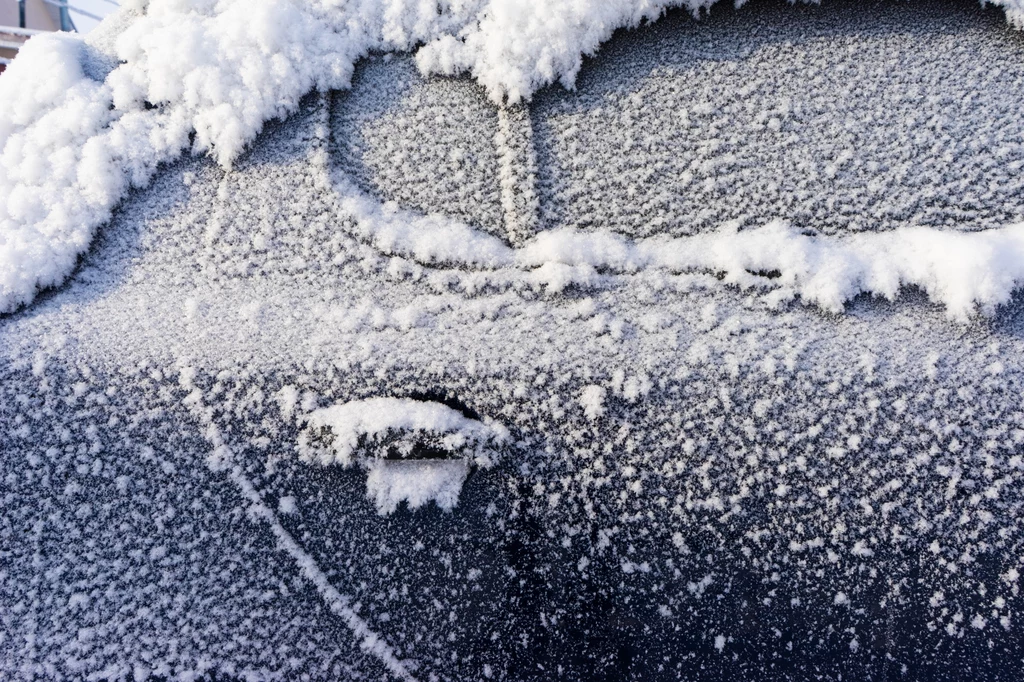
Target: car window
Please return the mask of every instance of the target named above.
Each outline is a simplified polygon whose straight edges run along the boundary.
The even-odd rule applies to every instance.
[[[380,198],[425,213],[441,213],[497,235],[502,231],[498,160],[494,140],[498,120],[496,108],[487,98],[483,88],[469,79],[422,78],[409,55],[375,55],[360,63],[350,90],[338,92],[333,96],[331,124],[334,161],[353,177],[361,187]]]
[[[835,7],[843,28],[802,6],[784,12],[754,6],[744,17],[745,30],[737,33],[730,17],[717,13],[698,23],[678,15],[624,35],[587,64],[571,94],[552,87],[539,94],[533,104],[545,223],[585,228],[606,227],[635,236],[708,232],[729,221],[751,228],[782,218],[800,229],[835,235],[919,225],[961,230],[1001,227],[1024,218],[1023,181],[1017,169],[1024,165],[1024,120],[1017,104],[1024,85],[1024,52],[1018,36],[1004,30],[1003,18],[964,4],[915,12],[895,3],[873,6],[869,12],[853,6]]]
[[[699,23],[679,14],[620,36],[586,64],[573,91],[551,86],[528,103],[540,228],[608,229],[634,237],[709,233],[728,223],[750,229],[780,218],[800,229],[826,234],[845,234],[918,225],[965,231],[1002,227],[1023,219],[1024,120],[1017,104],[1024,85],[1024,50],[999,15],[960,5],[941,10],[909,12],[898,5],[882,5],[869,13],[841,7],[843,30],[798,6],[783,12],[751,7],[744,19],[750,32],[737,35],[728,16],[716,13]],[[409,56],[375,56],[360,64],[352,90],[336,95],[333,115],[337,163],[382,200],[429,213],[440,213],[501,235],[500,155],[495,146],[499,110],[471,80],[420,77]]]

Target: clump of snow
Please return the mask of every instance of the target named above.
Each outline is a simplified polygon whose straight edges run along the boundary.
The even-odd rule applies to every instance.
[[[119,166],[124,148],[118,135],[101,136],[101,131],[109,126],[113,117],[108,107],[110,88],[85,76],[82,66],[84,46],[80,40],[63,34],[32,37],[0,80],[0,100],[6,104],[0,109],[0,311],[9,311],[32,300],[38,287],[58,285],[71,270],[78,255],[89,246],[95,227],[107,219],[110,207],[123,195],[124,173]],[[142,121],[134,120],[127,125],[139,125]]]
[[[781,287],[828,311],[839,312],[847,301],[864,292],[892,300],[904,286],[915,285],[927,292],[932,299],[944,305],[951,317],[965,319],[978,308],[990,315],[997,306],[1008,302],[1013,291],[1024,281],[1024,224],[968,234],[918,227],[903,228],[887,233],[867,233],[838,237],[805,235],[779,220],[759,228],[741,231],[727,227],[715,233],[670,239],[654,237],[636,242],[607,231],[583,233],[572,230],[556,230],[542,233],[516,254],[522,266],[540,266],[551,262],[632,273],[652,266],[676,272],[713,271],[724,273],[726,282],[747,286]]]
[[[288,515],[296,513],[296,499],[292,496],[285,496],[280,498],[278,507],[278,511],[282,514]]]
[[[318,448],[312,445],[309,430],[300,438],[300,451],[304,457],[325,465],[335,463],[350,467],[359,448],[373,448],[376,457],[384,457],[390,454],[404,458],[414,454],[418,446],[440,451],[472,460],[475,464],[486,467],[494,463],[495,449],[509,438],[507,429],[498,423],[486,423],[466,417],[458,411],[440,403],[396,398],[372,398],[344,403],[313,411],[304,418],[312,430],[326,431],[327,448]]]
[[[596,420],[606,412],[605,400],[607,392],[604,387],[596,385],[588,385],[581,390],[579,401],[588,420],[592,421]]]
[[[345,403],[314,411],[305,417],[309,428],[300,436],[299,451],[303,458],[325,465],[336,463],[350,467],[358,450],[370,450],[372,454],[360,462],[368,471],[367,494],[381,514],[391,514],[403,500],[412,509],[417,509],[433,499],[443,510],[451,510],[457,505],[459,493],[472,465],[488,468],[496,461],[497,447],[508,440],[508,430],[498,423],[486,423],[466,417],[458,411],[439,403],[395,398],[374,398]],[[451,454],[451,459],[416,459],[423,449]],[[327,441],[327,447],[318,447],[312,443],[318,437]]]
[[[572,88],[584,55],[592,54],[617,29],[657,19],[668,7],[684,7],[695,13],[712,5],[712,0],[590,0],[574,2],[492,0],[480,3],[423,3],[400,0],[365,0],[340,6],[327,0],[190,2],[154,0],[132,4],[103,23],[95,37],[85,41],[73,36],[39,36],[30,40],[0,81],[0,170],[0,311],[8,312],[32,301],[39,289],[61,284],[130,187],[147,185],[158,165],[189,149],[209,153],[228,168],[269,119],[293,113],[306,92],[348,87],[355,62],[370,52],[418,49],[416,60],[423,74],[471,72],[495,102],[515,103],[555,80]],[[1003,272],[963,294],[947,292],[945,283],[932,287],[961,307],[963,298],[997,305],[1015,272]],[[1019,27],[1023,11],[1018,0],[1004,0],[1010,22]],[[832,287],[817,298],[831,307],[843,287]],[[433,243],[414,249],[432,255]],[[489,258],[501,256],[493,246]]]
[[[470,472],[468,463],[461,460],[425,460],[419,461],[387,460],[375,460],[368,466],[367,495],[373,500],[379,513],[386,515],[395,511],[400,503],[406,501],[410,509],[418,509],[432,500],[445,512],[456,508],[463,483]]]

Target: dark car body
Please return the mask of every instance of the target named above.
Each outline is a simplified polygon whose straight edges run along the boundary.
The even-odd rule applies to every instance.
[[[77,679],[764,680],[1018,680],[1024,657],[1018,619],[1024,429],[1021,382],[1024,312],[1017,298],[991,316],[956,322],[921,290],[904,290],[894,302],[861,295],[836,314],[796,300],[771,300],[772,272],[732,285],[715,273],[589,271],[558,277],[445,262],[425,263],[370,238],[338,210],[337,188],[321,163],[391,210],[450,217],[514,246],[528,229],[607,227],[629,237],[702,234],[732,220],[740,230],[788,214],[798,228],[828,235],[889,230],[907,223],[969,231],[1012,222],[1021,216],[1019,99],[1024,47],[998,15],[965,3],[831,3],[815,8],[762,2],[696,19],[681,13],[616,37],[583,68],[576,91],[543,90],[519,113],[501,113],[469,79],[422,79],[405,55],[375,55],[362,62],[349,92],[309,96],[297,114],[272,124],[230,172],[196,156],[172,164],[123,203],[68,285],[0,321],[0,676],[9,679]],[[367,495],[365,467],[317,466],[296,454],[312,410],[380,396],[431,402],[508,429],[492,467],[473,466],[452,511],[433,504],[382,514]],[[524,112],[532,141],[532,178],[504,177],[494,140],[502,117]],[[932,135],[949,149],[906,141],[959,97],[974,103]],[[982,43],[999,64],[972,78],[968,54]],[[1005,148],[1004,165],[986,164],[994,148]],[[771,122],[787,97],[791,119]],[[876,99],[853,86],[876,83]],[[972,146],[985,133],[1006,139]],[[846,148],[855,154],[829,170]]]

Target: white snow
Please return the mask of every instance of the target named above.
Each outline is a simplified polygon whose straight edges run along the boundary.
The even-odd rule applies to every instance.
[[[580,233],[566,229],[542,233],[517,254],[520,262],[529,267],[553,262],[629,272],[653,266],[675,272],[711,271],[724,273],[726,281],[743,286],[777,287],[831,312],[840,312],[847,301],[862,293],[893,299],[903,286],[914,285],[924,289],[933,300],[944,305],[951,317],[965,319],[978,308],[991,315],[998,305],[1007,303],[1013,291],[1024,281],[1024,224],[975,233],[960,233],[913,226],[886,233],[869,233],[839,237],[807,236],[780,221],[742,232],[727,228],[716,233],[671,239],[651,238],[635,242],[609,232]],[[772,273],[771,280],[755,273]]]
[[[572,88],[584,55],[592,54],[617,29],[656,19],[669,7],[684,7],[695,13],[713,4],[710,0],[548,0],[435,3],[410,0],[366,0],[339,5],[328,0],[187,2],[176,0],[136,0],[108,19],[84,41],[71,35],[43,35],[31,39],[0,81],[0,139],[0,311],[11,311],[32,301],[39,290],[62,283],[130,186],[146,186],[158,165],[189,149],[210,154],[228,168],[269,119],[293,112],[306,92],[348,87],[355,62],[372,50],[416,50],[416,60],[423,74],[471,72],[497,103],[527,100],[539,88],[556,81]],[[868,240],[818,244],[771,226],[742,239],[727,234],[708,243],[628,245],[599,235],[586,239],[580,253],[565,255],[566,234],[551,237],[527,251],[521,259],[537,266],[559,257],[633,268],[649,261],[681,269],[724,268],[734,280],[746,279],[735,269],[745,264],[787,266],[783,274],[792,290],[833,311],[859,291],[891,297],[900,284],[919,284],[961,318],[976,303],[986,311],[1003,302],[1021,278],[1019,227],[987,235],[951,236],[920,229]],[[431,230],[440,236],[416,240],[411,251],[428,260],[446,260],[454,248],[459,261],[500,265],[508,256],[502,246],[471,230],[442,223]],[[409,231],[390,229],[410,216],[350,198],[348,211],[371,219],[373,236],[386,249],[410,237]],[[1024,26],[1024,9],[1019,0],[1002,0],[1011,25]]]
[[[373,448],[373,456],[360,462],[367,470],[367,494],[382,515],[393,513],[401,501],[407,502],[410,509],[418,509],[431,500],[447,512],[457,505],[462,486],[472,465],[488,468],[497,460],[497,446],[509,440],[508,430],[498,423],[486,423],[465,417],[459,412],[440,403],[391,398],[374,398],[345,403],[313,411],[304,418],[311,429],[329,429],[327,449],[312,445],[309,429],[300,437],[299,450],[301,456],[323,465],[340,464],[347,467],[356,461],[355,455],[360,448]],[[401,457],[414,456],[418,445],[450,453],[454,459],[384,459],[385,455],[397,453]]]
[[[367,494],[373,501],[379,513],[385,515],[395,512],[400,502],[406,501],[410,509],[416,510],[432,500],[445,512],[456,508],[462,486],[469,472],[469,464],[461,460],[422,460],[418,461],[388,460],[375,460],[368,465]]]
[[[330,612],[341,615],[363,646],[395,671],[460,679],[477,675],[484,660],[446,662],[493,631],[532,634],[533,608],[506,608],[536,584],[488,548],[518,537],[555,569],[574,566],[596,585],[687,634],[748,599],[764,620],[751,639],[773,652],[772,629],[793,615],[810,624],[794,643],[831,657],[858,633],[836,630],[826,645],[814,643],[837,619],[863,629],[880,594],[913,624],[942,637],[951,615],[954,652],[998,640],[1019,607],[1022,424],[1020,308],[965,333],[928,306],[857,303],[840,319],[785,304],[793,296],[829,308],[860,292],[886,296],[915,283],[959,316],[996,302],[1013,287],[1019,241],[1014,228],[962,234],[909,227],[885,234],[805,233],[799,219],[739,230],[658,232],[566,219],[579,230],[504,243],[477,225],[476,214],[391,195],[358,179],[364,210],[344,212],[344,188],[308,161],[309,122],[328,110],[312,98],[226,173],[206,160],[184,160],[157,174],[152,191],[133,193],[66,290],[3,322],[6,419],[0,440],[5,487],[3,590],[15,608],[0,625],[13,648],[0,671],[76,679],[142,665],[139,675],[202,676],[208,665],[252,679],[372,677],[334,666],[357,658]],[[439,100],[462,88],[403,139],[398,118],[378,124],[378,140],[399,154],[418,144],[416,179],[458,173],[429,154],[463,147],[421,137],[446,113],[491,148],[496,113],[469,112],[471,82],[425,81]],[[500,471],[466,477],[505,448],[502,429],[447,407],[397,398],[331,403],[371,395],[406,395],[412,389],[444,391],[516,431]],[[508,209],[521,226],[531,223],[528,172],[494,191],[494,217]],[[355,119],[400,109],[387,96],[377,109],[337,94],[331,114],[332,133]],[[497,160],[470,146],[461,166],[493,161],[493,175],[465,182],[457,197],[468,204],[500,169]],[[923,561],[924,583],[899,592],[906,553]],[[301,429],[312,461],[359,466],[357,471],[311,467],[291,455]],[[461,510],[436,522],[431,512],[378,519],[403,504]],[[845,18],[836,22],[851,45],[866,52],[878,45]],[[966,37],[953,28],[943,39],[972,45],[992,32],[991,14],[979,13],[986,29]],[[572,605],[572,580],[545,593],[557,606]],[[398,161],[379,155],[397,183],[413,184]],[[742,12],[728,15],[741,42],[752,33]],[[792,53],[781,50],[759,62],[769,73]],[[732,647],[721,621],[704,640]],[[823,43],[807,47],[811,67],[825,64]],[[485,648],[497,676],[506,675],[498,648]],[[771,18],[806,10],[773,5],[759,11]],[[606,107],[611,118],[639,112],[616,101]],[[590,199],[612,201],[616,192],[593,184]],[[140,120],[166,115],[167,104],[137,112]],[[443,459],[411,460],[420,444]],[[570,115],[588,105],[557,96]],[[498,616],[467,611],[492,600]],[[507,166],[529,167],[510,146]],[[367,64],[412,63],[376,54]],[[832,29],[827,8],[807,12]],[[942,69],[922,69],[907,77],[944,76]],[[993,81],[963,92],[992,95]],[[325,151],[322,119],[313,154]],[[920,622],[922,601],[941,596]],[[90,55],[83,72],[103,76]],[[197,419],[210,447],[197,446]],[[673,88],[685,79],[656,76]],[[980,613],[985,629],[967,626]]]
[[[605,404],[605,399],[607,392],[604,387],[595,385],[587,385],[581,391],[579,401],[587,418],[592,421],[598,419],[606,410]]]
[[[279,499],[278,510],[279,512],[286,515],[295,513],[296,509],[296,499],[292,496],[284,496]]]
[[[390,445],[403,457],[408,456],[416,445],[430,446],[470,460],[477,465],[487,467],[495,461],[495,447],[508,440],[508,431],[500,424],[483,422],[465,417],[459,412],[440,403],[396,398],[373,398],[365,400],[352,401],[313,411],[304,418],[312,429],[329,429],[329,448],[317,448],[311,445],[308,431],[304,434],[300,449],[307,457],[325,465],[335,463],[350,467],[357,449],[363,446],[377,447],[376,456],[382,457],[388,452],[385,446]]]

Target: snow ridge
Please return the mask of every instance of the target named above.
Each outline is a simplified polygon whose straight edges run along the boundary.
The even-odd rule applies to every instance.
[[[450,0],[439,4],[414,0],[359,0],[342,4],[331,0],[132,0],[87,40],[68,35],[42,35],[32,38],[0,80],[0,101],[7,102],[0,115],[0,313],[31,303],[39,290],[63,283],[110,213],[131,187],[145,187],[158,167],[188,150],[209,154],[227,168],[269,119],[294,112],[305,93],[348,87],[356,61],[371,51],[417,50],[416,60],[423,74],[472,73],[496,103],[515,103],[555,80],[571,88],[585,55],[592,54],[616,29],[654,20],[670,7],[684,7],[695,13],[712,5],[714,0]],[[1024,27],[1022,0],[1000,0],[1012,25]],[[476,257],[476,246],[486,249],[482,260],[501,260],[498,246],[475,239],[463,248]],[[357,212],[373,210],[360,204],[349,207]],[[468,234],[446,235],[456,240]]]
[[[982,314],[993,315],[997,306],[1008,302],[1014,290],[1024,283],[1024,224],[970,234],[919,227],[908,227],[885,233],[865,233],[841,237],[826,237],[802,234],[780,220],[756,229],[739,231],[727,227],[715,233],[670,239],[656,237],[634,242],[609,232],[581,233],[567,229],[542,233],[517,254],[520,265],[537,268],[553,262],[629,273],[653,266],[676,272],[708,271],[724,274],[727,283],[749,286],[754,285],[776,288],[779,300],[799,295],[803,301],[831,312],[841,312],[845,303],[859,294],[869,294],[893,300],[904,286],[918,286],[934,301],[945,306],[948,316],[965,321],[980,308]]]
[[[495,139],[500,161],[501,200],[505,219],[506,234],[512,243],[521,244],[537,232],[539,202],[536,193],[536,157],[533,145],[531,120],[528,109],[522,104],[507,106],[500,106],[498,110],[498,128]]]

